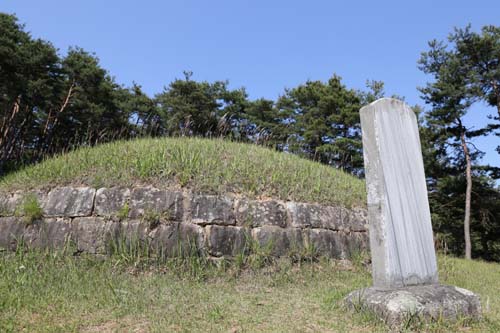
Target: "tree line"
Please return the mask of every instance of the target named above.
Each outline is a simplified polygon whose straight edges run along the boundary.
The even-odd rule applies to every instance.
[[[385,95],[381,81],[369,81],[365,90],[350,89],[335,74],[327,81],[309,81],[284,91],[276,100],[262,98],[251,101],[244,88],[232,89],[227,81],[194,81],[192,72],[184,72],[184,76],[171,82],[164,90],[153,97],[148,96],[137,83],[129,87],[118,84],[108,71],[102,68],[96,55],[77,47],[71,48],[62,56],[49,41],[33,38],[14,15],[0,14],[0,175],[60,153],[82,146],[90,146],[114,140],[150,136],[189,136],[220,137],[256,144],[291,153],[346,171],[358,177],[364,177],[359,108]],[[481,33],[473,33],[469,27],[451,33],[449,43],[432,41],[419,62],[421,69],[432,76],[432,82],[420,89],[423,99],[432,108],[428,111],[419,106],[413,107],[419,117],[432,217],[438,243],[452,253],[472,255],[490,260],[500,260],[500,192],[495,182],[500,177],[498,168],[481,164],[482,153],[471,144],[470,139],[479,136],[498,136],[500,127],[500,75],[498,63],[500,56],[500,28],[484,27]],[[489,124],[482,129],[467,129],[463,123],[463,118],[473,104],[481,101],[498,110],[498,116],[484,116]]]

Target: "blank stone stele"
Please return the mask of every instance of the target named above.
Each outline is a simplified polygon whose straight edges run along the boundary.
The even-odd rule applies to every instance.
[[[369,228],[372,265],[373,287],[354,291],[346,297],[346,304],[352,308],[368,308],[374,312],[391,325],[400,323],[408,314],[437,319],[441,317],[456,319],[461,316],[479,317],[480,309],[479,297],[472,293],[460,288],[438,285],[438,273],[422,155],[416,116],[412,109],[401,101],[390,98],[382,98],[360,109],[366,180]]]
[[[368,217],[370,224],[370,247],[372,252],[373,282],[375,287],[389,288],[438,282],[437,267],[422,156],[416,117],[411,108],[402,102],[394,99],[381,99],[361,109],[361,117],[368,203]]]

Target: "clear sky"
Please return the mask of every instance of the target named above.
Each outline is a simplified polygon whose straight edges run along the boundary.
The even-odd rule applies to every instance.
[[[86,0],[0,0],[0,11],[16,14],[33,36],[49,40],[64,54],[69,46],[76,45],[96,53],[104,67],[121,83],[129,85],[135,80],[152,96],[175,78],[182,78],[184,69],[193,71],[195,80],[229,80],[232,88],[244,86],[252,99],[260,97],[277,98],[286,87],[293,87],[308,80],[326,80],[334,73],[340,75],[349,88],[364,89],[367,78],[385,82],[387,95],[397,94],[405,97],[409,104],[423,104],[416,88],[431,79],[417,69],[417,61],[431,39],[444,39],[456,27],[463,27],[470,23],[475,31],[488,24],[500,25],[500,0],[481,0],[357,1],[233,0],[180,0],[176,1]],[[473,142],[482,150],[488,153],[483,161],[500,167],[500,157],[493,149],[500,144],[500,138],[491,137]],[[478,127],[486,121],[486,115],[496,111],[492,108],[475,106],[466,120],[468,125]]]

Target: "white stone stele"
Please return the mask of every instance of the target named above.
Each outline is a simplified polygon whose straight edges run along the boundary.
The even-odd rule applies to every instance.
[[[438,283],[437,267],[422,155],[416,116],[410,107],[401,101],[390,98],[382,98],[360,109],[368,204],[368,215],[372,263],[373,285],[377,288],[387,289],[415,285]]]

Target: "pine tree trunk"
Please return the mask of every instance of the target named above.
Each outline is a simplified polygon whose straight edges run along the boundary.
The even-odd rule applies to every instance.
[[[471,250],[470,227],[470,217],[471,199],[472,185],[471,164],[471,160],[470,155],[465,139],[465,132],[463,129],[460,134],[461,142],[465,157],[466,161],[466,179],[467,183],[466,190],[465,211],[464,224],[465,251],[465,259],[471,259]]]
[[[497,96],[497,109],[499,118],[500,120],[500,94],[498,95]]]
[[[499,118],[500,120],[500,88],[496,82],[496,81],[493,80],[492,84],[493,86],[494,93],[496,97],[496,105]]]

